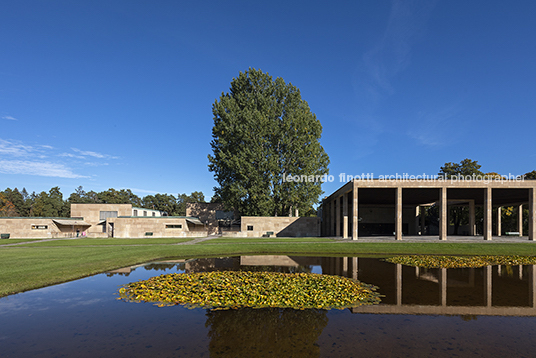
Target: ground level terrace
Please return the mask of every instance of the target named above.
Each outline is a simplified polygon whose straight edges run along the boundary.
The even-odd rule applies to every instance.
[[[493,234],[499,236],[506,234],[521,236],[526,235],[531,240],[536,240],[536,181],[530,180],[474,181],[429,180],[425,181],[389,180],[354,180],[347,183],[331,195],[322,201],[322,235],[356,239],[364,236],[391,235],[400,241],[406,235],[434,235],[445,241],[448,236],[453,234],[448,215],[449,207],[464,208],[467,222],[459,233],[469,237],[481,236],[486,240],[491,240]],[[505,233],[501,225],[501,210],[505,207],[514,207],[517,220],[514,230]],[[523,220],[528,221],[528,233],[523,230]],[[528,214],[523,215],[523,209],[528,209]],[[477,223],[477,210],[479,219]]]

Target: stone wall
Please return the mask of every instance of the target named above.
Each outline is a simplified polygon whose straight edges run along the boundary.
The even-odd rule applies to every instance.
[[[100,211],[117,211],[117,216],[132,216],[132,204],[71,204],[71,217],[81,217],[85,219],[83,220],[92,226],[87,231],[88,236],[93,237],[108,237],[107,233],[103,231],[103,225],[97,225],[101,221],[100,216]]]
[[[117,218],[108,218],[107,221],[108,228],[106,229],[111,237],[113,231],[113,237],[120,238],[132,238],[153,237],[157,238],[162,237],[203,237],[207,236],[207,232],[204,226],[191,224],[183,217],[121,217]]]
[[[9,234],[11,238],[53,238],[72,237],[76,236],[76,231],[78,228],[80,234],[87,229],[87,226],[79,226],[75,225],[75,220],[73,220],[73,225],[69,226],[57,225],[52,218],[21,217],[23,218],[0,218],[0,234]],[[57,218],[63,220],[69,220],[69,218]]]
[[[224,236],[245,237],[266,237],[270,233],[270,237],[316,237],[320,236],[320,218],[316,217],[255,217],[241,216],[241,232],[235,232],[223,233]]]

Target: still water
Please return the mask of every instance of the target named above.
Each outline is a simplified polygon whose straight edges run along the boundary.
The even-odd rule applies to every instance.
[[[153,263],[102,274],[75,281],[10,296],[0,299],[0,357],[274,357],[480,357],[533,357],[536,353],[536,266],[497,266],[474,269],[423,269],[387,263],[380,259],[349,257],[244,256],[225,258]],[[117,300],[117,289],[124,284],[166,273],[240,269],[288,272],[308,272],[349,276],[379,287],[382,296],[382,304],[343,310],[246,309],[219,311],[192,309],[176,306],[159,308],[149,303],[134,303]]]

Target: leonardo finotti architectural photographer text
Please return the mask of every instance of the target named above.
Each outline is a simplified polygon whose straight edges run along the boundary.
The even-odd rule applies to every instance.
[[[524,181],[524,176],[511,174],[499,176],[481,175],[474,174],[465,176],[460,174],[454,176],[448,177],[445,175],[428,175],[424,173],[418,175],[408,174],[408,173],[389,175],[379,175],[378,178],[374,178],[374,173],[363,173],[355,175],[340,173],[338,176],[339,182],[348,182],[353,180],[368,181],[376,180],[383,181],[400,181],[411,182],[434,181],[449,181],[453,182],[474,181],[480,181],[484,183],[512,181]],[[335,181],[335,176],[326,174],[322,175],[301,175],[283,174],[283,182],[294,182],[298,183],[305,182],[320,182],[322,183]]]

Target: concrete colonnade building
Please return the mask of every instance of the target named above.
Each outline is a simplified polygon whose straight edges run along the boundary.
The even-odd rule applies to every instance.
[[[354,179],[344,185],[331,195],[323,200],[322,221],[322,235],[327,236],[337,236],[357,240],[359,236],[393,236],[400,241],[404,235],[425,235],[425,207],[438,206],[439,212],[436,233],[429,226],[427,234],[438,236],[440,240],[446,240],[449,234],[448,213],[448,206],[464,206],[468,208],[469,222],[464,229],[463,236],[476,236],[475,207],[482,207],[483,212],[482,227],[482,235],[485,240],[491,240],[493,235],[493,207],[497,208],[497,215],[495,220],[496,236],[501,236],[501,207],[513,207],[517,208],[517,230],[507,233],[518,236],[528,236],[529,240],[536,240],[536,181],[512,180],[393,180],[374,179],[360,180]],[[529,212],[527,233],[523,233],[523,205],[527,205]]]

